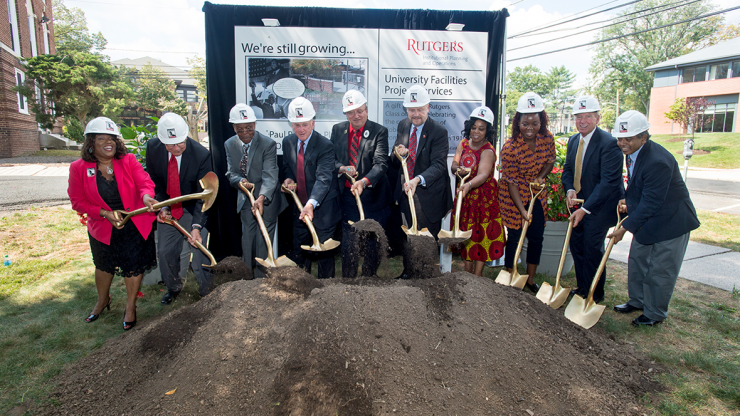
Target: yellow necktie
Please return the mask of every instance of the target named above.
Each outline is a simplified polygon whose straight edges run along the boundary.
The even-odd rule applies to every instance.
[[[582,168],[583,150],[585,143],[585,139],[581,136],[579,143],[579,145],[576,156],[575,170],[574,179],[574,190],[578,193],[581,189],[581,174]]]

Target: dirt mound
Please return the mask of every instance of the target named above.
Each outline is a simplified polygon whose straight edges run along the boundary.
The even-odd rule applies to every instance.
[[[326,279],[307,296],[284,291],[264,279],[226,283],[198,302],[176,312],[141,324],[65,370],[51,399],[55,404],[39,410],[43,414],[97,415],[102,414],[330,415],[441,414],[634,415],[643,413],[640,397],[661,387],[651,379],[657,370],[630,346],[614,343],[599,331],[580,328],[529,294],[462,272],[422,280],[381,281],[356,279],[349,286],[344,279]]]
[[[218,262],[214,267],[210,269],[213,275],[213,284],[216,286],[226,283],[239,280],[250,280],[254,278],[250,268],[241,258],[234,256],[229,256]]]

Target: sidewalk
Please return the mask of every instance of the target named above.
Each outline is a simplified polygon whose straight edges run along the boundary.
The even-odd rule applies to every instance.
[[[28,164],[9,166],[0,167],[0,176],[53,176],[68,177],[70,166],[60,166],[56,164],[49,164],[55,166],[46,166],[43,164]]]
[[[689,166],[688,173],[688,182],[692,179],[700,179],[724,181],[740,182],[740,169],[725,169],[703,168],[693,167]],[[682,175],[683,173],[683,164],[679,164]]]
[[[708,245],[690,241],[687,248],[679,277],[705,284],[725,290],[730,291],[734,289],[740,290],[740,253],[725,248]],[[632,235],[626,232],[624,239],[614,246],[610,254],[610,259],[627,264]]]

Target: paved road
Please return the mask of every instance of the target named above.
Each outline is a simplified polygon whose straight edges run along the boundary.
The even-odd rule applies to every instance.
[[[69,203],[69,198],[67,194],[67,177],[55,176],[44,177],[34,176],[0,176],[0,210],[14,210],[36,206],[56,205]]]
[[[687,183],[694,204],[697,209],[740,215],[740,182],[719,180],[693,178],[690,176]]]

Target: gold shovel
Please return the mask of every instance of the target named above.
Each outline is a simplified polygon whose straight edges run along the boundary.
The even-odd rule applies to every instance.
[[[573,227],[572,220],[569,219],[569,223],[564,242],[562,252],[556,277],[555,285],[551,286],[548,282],[543,282],[539,290],[536,295],[537,298],[554,309],[557,309],[565,303],[570,292],[571,287],[564,287],[560,286],[560,280],[568,250],[569,242]],[[572,201],[576,204],[583,204],[584,201],[579,199],[575,199]],[[568,210],[572,214],[569,207]]]
[[[587,329],[595,325],[603,314],[606,306],[597,304],[593,300],[593,295],[602,273],[606,265],[607,260],[615,243],[613,237],[610,239],[597,271],[592,282],[589,292],[585,300],[580,296],[574,295],[569,304],[565,310],[565,317],[577,324]],[[619,229],[621,225],[628,216],[620,219],[619,206],[618,203],[617,212],[619,220],[613,230],[615,231]]]
[[[212,206],[216,198],[218,191],[218,179],[215,173],[209,171],[204,177],[200,179],[200,182],[203,192],[184,195],[166,200],[153,205],[153,208],[156,210],[185,201],[196,199],[201,199],[205,202],[202,207],[202,212],[204,212]],[[148,207],[143,207],[130,212],[121,210],[114,211],[125,216],[119,224],[121,226],[125,224],[131,217],[144,213],[148,211]]]
[[[403,231],[408,235],[435,237],[425,228],[418,230],[417,227],[417,219],[413,195],[410,189],[406,191],[409,200],[409,204],[412,221],[411,228],[407,228],[404,224],[402,227]],[[409,153],[404,157],[399,154],[396,147],[394,149],[394,153],[401,163],[407,184],[410,179],[406,160],[409,158]]]
[[[271,239],[265,225],[262,217],[258,210],[254,209],[254,214],[258,223],[267,247],[267,259],[255,258],[255,259],[259,264],[267,268],[272,267],[297,267],[296,263],[295,263],[284,255],[275,259],[274,256]],[[251,189],[247,189],[241,181],[239,184],[240,189],[246,193],[253,207],[256,202]]]
[[[464,231],[464,232],[460,230],[460,215],[463,196],[462,193],[462,188],[466,180],[471,176],[471,170],[462,168],[457,170],[456,174],[461,180],[458,189],[458,195],[455,213],[455,220],[453,229],[451,231],[441,230],[438,234],[438,239],[459,239],[463,241],[469,239],[472,235],[472,230]],[[460,175],[462,171],[465,175]]]
[[[365,218],[363,207],[361,201],[360,196],[356,194],[354,194],[359,212],[360,220],[362,222]],[[346,171],[344,174],[348,179],[353,186],[356,182],[355,177],[351,176]],[[352,225],[354,221],[348,221],[349,224]],[[356,172],[357,172],[356,169],[352,169]]]
[[[495,282],[504,285],[512,286],[522,290],[528,279],[528,275],[521,275],[518,273],[517,260],[520,256],[523,245],[529,225],[530,221],[525,221],[522,230],[520,239],[515,253],[513,269],[511,273],[506,270],[502,270],[496,278]],[[538,196],[544,191],[545,187],[542,185],[535,183],[530,183],[529,185],[531,197],[527,215],[531,218],[534,205],[537,201]],[[540,189],[535,195],[532,187],[539,187]]]
[[[329,251],[339,246],[341,243],[330,238],[323,243],[320,242],[312,222],[307,216],[304,216],[303,220],[306,224],[312,236],[313,242],[312,246],[305,245],[301,245],[301,248],[308,251]],[[302,211],[304,207],[296,193],[283,185],[282,189],[290,193],[292,196],[299,210]]]
[[[210,265],[203,264],[202,266],[211,268],[216,266],[217,262],[212,254],[203,244],[199,242],[194,240],[196,247],[208,257],[211,263]],[[171,219],[163,219],[163,222],[170,225],[174,227],[178,230],[185,236],[190,239],[192,239],[192,235],[180,225],[178,221],[174,219],[170,218]]]

